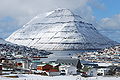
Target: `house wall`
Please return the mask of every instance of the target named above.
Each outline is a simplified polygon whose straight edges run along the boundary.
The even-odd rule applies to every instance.
[[[64,73],[67,74],[68,70],[66,66],[59,66],[59,69],[60,73]]]
[[[48,65],[43,66],[43,71],[49,72],[49,70],[53,68],[53,66],[51,65],[46,64]]]
[[[97,68],[97,73],[102,73],[102,77],[103,76],[111,69],[107,68],[99,68],[98,70]]]
[[[32,69],[37,69],[37,68],[40,63],[38,62],[34,63],[36,62],[32,63],[31,62],[29,67]]]
[[[43,70],[42,66],[37,66],[37,70]]]
[[[76,74],[77,74],[77,68],[73,66],[70,66],[68,69],[68,73],[69,75]]]
[[[95,68],[91,68],[93,69],[88,70],[87,75],[90,76],[96,77],[97,75],[97,69]]]
[[[48,71],[54,67],[51,65],[45,64],[47,65],[41,66],[37,66],[37,70],[41,70],[43,71],[50,72]]]
[[[73,66],[67,65],[62,65],[64,66],[60,66],[59,69],[61,73],[65,73],[66,75],[70,75],[77,74],[77,68]],[[65,72],[63,72],[64,69]]]
[[[16,63],[16,65],[18,68],[22,68],[23,64],[19,62],[20,63]]]
[[[25,69],[29,69],[30,65],[30,62],[26,59],[24,60],[20,59],[18,60],[16,66],[17,64],[17,67]]]
[[[49,76],[59,76],[60,74],[60,72],[49,72]]]
[[[0,76],[2,73],[2,64],[0,64]]]
[[[86,73],[90,76],[95,76],[93,77],[98,76],[98,74],[101,76],[106,76],[104,75],[108,72],[109,68],[93,68],[91,69]]]
[[[23,61],[22,63],[23,65],[21,66],[25,69],[29,69],[30,64],[29,63],[28,61]]]

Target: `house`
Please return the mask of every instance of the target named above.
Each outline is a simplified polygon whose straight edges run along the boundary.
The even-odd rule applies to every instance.
[[[37,71],[45,72],[44,71],[48,74],[46,75],[52,76],[56,76],[60,75],[58,67],[58,64],[52,63],[51,64],[47,63],[43,63],[39,65],[37,65]]]
[[[115,74],[118,76],[120,76],[120,66],[117,66],[115,69]]]
[[[82,67],[81,63],[79,59],[71,58],[64,58],[62,59],[57,59],[56,63],[67,65],[75,66],[78,70],[82,69]]]
[[[98,68],[97,71],[97,75],[100,76],[105,76],[110,69],[106,67],[100,67],[102,68]]]
[[[87,75],[90,76],[95,76],[93,77],[100,76],[105,76],[110,69],[109,68],[105,68],[101,67],[103,68],[92,68],[88,70]]]
[[[79,70],[83,67],[82,66],[79,59],[71,58],[64,58],[62,59],[57,59],[56,63],[58,63],[62,66],[59,66],[59,70],[62,76],[63,75],[70,75],[77,74],[77,70]]]
[[[98,66],[94,68],[97,68],[97,75],[100,76],[105,76],[110,69],[109,66],[112,66],[112,63],[95,63],[99,65]]]
[[[40,59],[47,59],[49,57],[45,56],[34,56],[32,57],[31,58],[31,68],[32,70],[36,70],[37,68],[37,64],[38,66],[41,62],[45,62]]]
[[[53,68],[53,66],[48,64],[39,64],[41,65],[37,65],[37,70],[39,70],[49,72],[49,70]]]
[[[61,75],[70,75],[77,74],[77,68],[75,66],[69,65],[61,65],[60,67],[59,65],[59,70]]]
[[[92,68],[88,70],[87,75],[89,76],[96,77],[97,75],[97,69],[96,68]]]
[[[27,59],[16,59],[15,62],[16,62],[16,66],[21,69],[29,69],[30,67],[30,65],[31,61]]]
[[[2,64],[0,64],[0,75],[2,75]]]
[[[35,70],[37,69],[37,65],[40,65],[41,61],[39,60],[32,60],[30,64],[30,69]]]
[[[107,75],[111,75],[120,76],[120,66],[116,66],[112,65],[114,66],[110,66],[110,70],[108,71]]]
[[[110,69],[109,66],[113,64],[105,63],[92,63],[87,65],[87,66],[92,67],[88,70],[87,75],[91,76],[95,76],[93,77],[98,76],[105,76]]]

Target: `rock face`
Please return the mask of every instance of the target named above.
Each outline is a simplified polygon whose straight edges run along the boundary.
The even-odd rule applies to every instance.
[[[57,9],[57,10],[47,13],[44,17],[39,15],[34,18],[29,22],[21,28],[8,37],[6,40],[12,43],[13,43],[30,47],[33,47],[38,49],[51,50],[71,50],[88,49],[99,49],[112,46],[116,44],[117,43],[100,34],[93,25],[83,20],[83,18],[78,15],[76,15],[68,9]]]

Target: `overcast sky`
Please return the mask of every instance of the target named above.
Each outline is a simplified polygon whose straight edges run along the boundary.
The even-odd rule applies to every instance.
[[[103,34],[108,36],[110,38],[120,42],[120,37],[119,39],[120,31],[120,5],[119,7],[120,0],[0,0],[0,37],[3,38],[7,38],[11,33],[20,28],[29,21],[35,16],[39,14],[40,14],[51,11],[58,8],[66,8],[70,9],[81,16],[82,17],[88,21],[92,23],[99,24],[100,30]]]

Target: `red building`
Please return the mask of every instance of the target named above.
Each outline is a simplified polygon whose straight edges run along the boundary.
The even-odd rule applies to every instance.
[[[49,72],[59,72],[59,70],[57,69],[50,69]]]
[[[52,65],[46,64],[42,64],[44,65],[39,65],[37,66],[37,70],[39,70],[48,72],[54,67]]]

